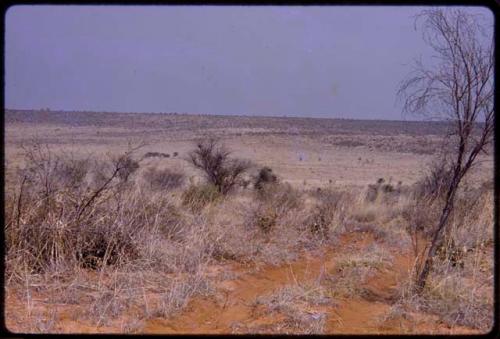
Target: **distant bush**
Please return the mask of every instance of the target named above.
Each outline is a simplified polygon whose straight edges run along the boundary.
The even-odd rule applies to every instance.
[[[150,168],[144,172],[143,177],[148,183],[152,190],[167,190],[177,188],[183,185],[185,178],[184,173],[175,172],[169,169],[165,169],[161,170],[154,168]]]
[[[381,187],[377,184],[369,184],[367,190],[365,199],[369,202],[373,202],[377,199],[379,192],[379,187]]]
[[[266,184],[276,183],[277,181],[277,176],[273,174],[272,169],[266,166],[260,169],[254,181],[254,188],[258,189],[262,189]]]
[[[200,185],[192,185],[183,193],[182,198],[182,205],[189,207],[193,211],[199,211],[208,204],[216,201],[221,198],[222,194],[215,185],[209,184],[204,184]]]
[[[392,192],[394,191],[394,187],[390,184],[386,184],[382,186],[382,190],[386,193]]]
[[[376,184],[369,184],[367,188],[365,199],[368,202],[374,202],[380,197],[384,199],[387,202],[392,199],[397,198],[400,193],[402,192],[401,181],[396,188],[391,184],[391,180],[387,183],[384,184],[385,180],[384,178],[379,178],[376,182]]]
[[[173,152],[173,157],[177,157],[178,156],[178,152]]]
[[[143,158],[159,157],[168,158],[170,157],[170,154],[157,152],[148,152],[144,154]]]
[[[188,160],[195,168],[202,171],[208,183],[216,187],[221,194],[226,194],[237,184],[241,184],[242,176],[250,167],[250,162],[243,160],[230,158],[230,152],[214,138],[210,138],[198,142],[195,149],[190,152]]]

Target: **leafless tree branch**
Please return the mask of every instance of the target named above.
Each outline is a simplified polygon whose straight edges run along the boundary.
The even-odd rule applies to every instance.
[[[401,82],[397,95],[403,102],[403,112],[436,117],[450,122],[453,129],[451,135],[455,151],[451,164],[450,180],[446,187],[446,191],[442,213],[432,235],[429,251],[417,278],[416,286],[419,291],[423,289],[432,265],[432,260],[441,242],[446,224],[454,205],[455,195],[462,179],[474,164],[478,156],[492,140],[494,120],[493,99],[494,92],[493,79],[493,68],[494,64],[492,39],[487,38],[488,28],[480,24],[478,17],[459,9],[426,9],[415,17],[415,25],[422,23],[423,38],[436,54],[438,65],[425,65],[419,61],[415,62],[413,71]]]

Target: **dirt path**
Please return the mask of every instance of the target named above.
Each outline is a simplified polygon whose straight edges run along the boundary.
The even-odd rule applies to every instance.
[[[288,284],[309,282],[320,277],[322,273],[335,271],[335,258],[346,248],[357,250],[361,249],[374,241],[371,234],[347,234],[342,237],[340,246],[335,249],[329,249],[322,254],[312,253],[290,264],[277,267],[269,266],[256,272],[236,266],[232,269],[241,274],[237,279],[223,281],[218,287],[219,293],[225,297],[218,301],[213,298],[194,298],[183,313],[171,319],[156,318],[147,322],[143,332],[148,333],[250,333],[256,329],[262,330],[283,320],[279,315],[253,312],[252,302],[260,296],[268,294]],[[389,311],[394,298],[398,282],[407,276],[412,264],[411,255],[397,254],[392,266],[367,281],[361,288],[363,292],[359,298],[338,300],[335,305],[324,307],[323,311],[327,314],[325,333],[401,333],[402,327],[411,328],[413,324],[406,324],[404,319],[384,323],[379,320]],[[449,333],[449,329],[442,325],[437,324],[435,329],[429,322],[433,320],[425,319],[420,321],[419,327],[425,332],[443,331]]]
[[[357,252],[376,242],[371,233],[348,233],[341,236],[338,246],[312,251],[304,255],[294,262],[280,266],[248,267],[235,263],[219,267],[237,277],[223,280],[216,287],[216,293],[209,297],[196,297],[191,300],[183,312],[169,319],[159,317],[146,320],[140,332],[147,334],[172,334],[187,333],[194,334],[275,333],[286,317],[278,312],[255,311],[255,300],[259,297],[270,294],[287,285],[310,283],[337,272],[336,261],[340,255],[349,251]],[[379,271],[358,287],[360,292],[355,298],[335,298],[334,302],[316,307],[311,310],[305,309],[304,312],[320,312],[326,315],[323,331],[327,334],[356,334],[401,333],[407,332],[420,333],[473,333],[475,331],[462,327],[449,328],[431,316],[417,313],[409,320],[400,315],[386,321],[380,320],[388,314],[396,297],[398,283],[406,279],[413,264],[411,254],[392,253],[394,258],[392,265]],[[63,316],[57,328],[64,328],[64,332],[98,332],[117,333],[121,330],[115,326],[94,328],[80,324],[78,320]],[[14,303],[8,298],[7,303]]]

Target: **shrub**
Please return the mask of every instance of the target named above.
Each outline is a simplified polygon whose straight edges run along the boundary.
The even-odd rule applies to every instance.
[[[86,159],[78,159],[70,158],[65,160],[58,169],[55,174],[60,182],[66,187],[77,188],[82,185],[88,172],[90,168],[90,162]]]
[[[260,169],[254,181],[254,187],[257,189],[262,189],[264,185],[277,182],[277,176],[273,174],[272,169],[266,166]]]
[[[170,156],[170,154],[163,153],[157,152],[148,152],[144,154],[143,159],[146,158],[158,157],[169,158]]]
[[[453,177],[453,170],[447,162],[443,161],[441,162],[435,162],[430,165],[429,169],[427,174],[416,183],[415,188],[415,193],[417,198],[427,198],[434,199],[440,197],[445,194],[446,190],[450,185],[451,181]]]
[[[267,185],[256,191],[256,196],[258,203],[257,208],[254,210],[250,220],[250,224],[255,225],[265,232],[268,233],[289,211],[302,207],[301,193],[288,184],[277,184],[273,185]]]
[[[118,176],[121,180],[125,182],[129,179],[130,175],[136,171],[139,167],[139,166],[138,162],[134,160],[127,156],[125,156],[117,159],[117,163],[118,162],[120,167],[117,172]]]
[[[71,156],[56,154],[47,146],[36,144],[29,148],[25,148],[25,168],[19,170],[19,188],[17,194],[8,196],[15,201],[6,204],[14,209],[7,214],[8,219],[5,228],[7,257],[23,267],[36,272],[42,272],[49,266],[70,262],[75,258],[80,264],[90,255],[116,261],[115,251],[128,246],[126,252],[132,254],[133,250],[129,241],[120,235],[114,227],[114,220],[109,219],[112,215],[106,206],[111,197],[119,200],[127,186],[122,184],[137,167],[135,162],[131,160],[128,152],[106,163],[95,163],[99,179],[96,183],[86,180],[91,164],[90,159],[75,159]]]
[[[369,184],[367,190],[365,199],[369,202],[373,202],[377,199],[379,192],[379,185],[371,184]]]
[[[261,189],[257,191],[257,197],[260,202],[266,205],[274,205],[281,211],[285,212],[291,209],[294,209],[300,207],[302,203],[301,198],[301,192],[293,188],[290,184],[286,183],[271,185],[265,186]]]
[[[144,172],[143,178],[147,181],[150,186],[151,190],[168,190],[176,188],[182,186],[185,180],[185,177],[183,173],[175,172],[169,169],[165,169],[161,170],[154,168],[150,168]]]
[[[397,197],[396,193],[400,193],[401,190],[399,185],[397,191],[394,187],[390,182],[385,184],[384,185],[385,179],[379,178],[375,184],[369,184],[366,193],[365,200],[369,202],[375,202],[380,195],[380,193],[386,193],[383,196],[386,200],[392,198]]]
[[[270,230],[276,225],[277,221],[277,217],[276,211],[271,208],[266,208],[268,209],[260,209],[256,215],[256,223],[257,227],[263,231],[265,233],[269,233]]]
[[[117,264],[121,261],[138,258],[138,252],[136,247],[129,234],[122,229],[95,224],[79,231],[80,235],[78,241],[75,246],[76,252],[76,257],[79,263],[84,267],[94,269],[107,265],[113,265]]]
[[[177,157],[178,156],[178,152],[173,152],[173,157]]]
[[[309,217],[306,222],[308,228],[312,234],[320,237],[326,239],[330,238],[330,228],[336,217],[340,216],[340,212],[342,212],[342,201],[344,198],[344,193],[328,189],[319,189],[312,192],[313,197],[315,197],[317,201],[315,205],[312,213]]]
[[[329,237],[328,230],[330,222],[330,220],[327,220],[327,216],[321,208],[321,207],[317,206],[314,214],[312,214],[309,224],[309,228],[312,233],[312,234],[320,236],[326,239],[330,238]]]
[[[98,319],[97,326],[106,325],[110,316],[114,317],[137,307],[146,310],[145,317],[150,317],[159,303],[164,308],[166,317],[185,306],[189,297],[196,293],[208,293],[205,276],[198,273],[208,261],[211,245],[205,232],[200,232],[199,217],[190,223],[167,196],[162,194],[146,195],[134,189],[132,176],[126,186],[118,174],[122,168],[128,168],[126,159],[129,154],[105,161],[75,159],[52,152],[49,148],[40,147],[30,150],[33,161],[26,160],[26,166],[8,183],[14,183],[15,187],[6,187],[5,204],[5,275],[8,288],[18,289],[21,283],[26,292],[20,305],[31,302],[31,292],[34,288],[41,293],[49,296],[48,303],[78,303],[84,315],[89,315],[90,321]],[[145,300],[143,295],[161,295],[161,302]],[[176,276],[175,281],[164,273],[182,273],[181,277]],[[99,269],[99,277],[87,270]],[[86,290],[92,290],[90,298]],[[77,286],[86,286],[85,291]],[[26,327],[32,328],[29,320]]]
[[[239,159],[234,159],[230,158],[230,152],[214,138],[210,138],[198,142],[195,149],[189,153],[188,161],[196,168],[203,172],[208,183],[216,187],[219,192],[226,195],[235,185],[241,182],[242,175],[250,168],[250,162]]]
[[[425,234],[430,235],[431,230],[435,223],[435,221],[439,212],[439,207],[436,205],[424,200],[416,201],[406,206],[404,210],[403,208],[402,215],[403,219],[408,223],[406,228],[410,235],[417,233]]]
[[[86,176],[90,166],[88,160],[76,159],[71,155],[62,156],[64,155],[54,154],[47,144],[35,143],[27,147],[23,146],[25,163],[25,167],[18,170],[18,176],[25,179],[26,186],[35,190],[40,194],[38,198],[48,197],[55,192],[66,188],[79,186]]]
[[[192,211],[199,211],[208,204],[216,201],[221,198],[221,193],[215,185],[209,184],[204,184],[202,185],[192,185],[183,193],[182,198],[182,202],[184,206],[188,206]]]
[[[394,191],[394,187],[390,184],[386,184],[382,186],[382,188],[383,192],[388,193],[392,192]]]

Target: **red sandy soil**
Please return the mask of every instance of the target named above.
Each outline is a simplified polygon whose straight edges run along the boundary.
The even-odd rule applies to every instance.
[[[263,311],[255,308],[252,304],[257,297],[271,293],[284,285],[307,282],[318,278],[323,273],[334,274],[336,265],[335,258],[344,251],[361,249],[374,241],[373,236],[368,233],[342,235],[339,245],[334,248],[319,250],[305,254],[295,261],[281,266],[248,267],[237,263],[232,263],[212,267],[214,273],[230,269],[237,278],[224,280],[217,285],[217,293],[222,298],[208,297],[194,297],[181,313],[171,318],[152,318],[145,321],[140,333],[161,334],[177,333],[208,334],[253,333],[279,333],[279,328],[285,317],[280,314]],[[363,295],[355,298],[335,300],[335,305],[321,305],[305,311],[310,313],[321,312],[327,313],[324,334],[396,334],[405,332],[450,334],[477,333],[476,330],[457,326],[450,328],[434,316],[423,314],[412,314],[411,321],[402,317],[381,322],[380,319],[388,312],[395,297],[398,283],[407,277],[413,264],[413,256],[409,254],[393,253],[394,259],[393,265],[369,279],[362,287]],[[124,323],[132,321],[137,315],[133,310],[129,310],[126,315],[114,320],[107,326],[96,327],[72,316],[77,305],[45,305],[45,309],[57,307],[58,315],[54,331],[70,333],[119,333]],[[6,327],[14,332],[22,331],[20,325],[25,309],[14,293],[7,293],[6,304]],[[43,296],[36,296],[40,301]]]

